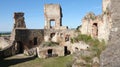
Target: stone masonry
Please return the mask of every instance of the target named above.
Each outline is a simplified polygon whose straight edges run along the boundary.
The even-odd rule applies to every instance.
[[[102,30],[103,32],[102,27],[103,25],[102,20],[102,16],[101,15],[97,16],[93,13],[91,12],[87,14],[82,20],[83,24],[82,22],[81,32],[82,34],[86,34],[91,36],[95,38],[99,38],[99,35],[100,37]]]
[[[15,12],[14,15],[14,24],[13,28],[10,39],[12,41],[14,41],[15,37],[15,29],[25,29],[26,27],[26,25],[24,19],[24,13],[22,12]]]
[[[108,46],[107,47],[102,53],[100,57],[101,67],[120,67],[120,7],[119,9],[120,5],[120,0],[110,0],[110,8],[112,23],[112,28],[110,32],[110,37],[109,35],[110,38],[108,42]]]
[[[97,39],[101,40],[105,39],[104,40],[107,44],[108,39],[109,41],[109,36],[111,28],[111,24],[112,18],[111,20],[110,6],[110,0],[103,0],[103,7],[102,5],[103,9],[102,15],[100,15],[96,16],[95,14],[91,12],[86,15],[82,20],[82,25],[81,29],[80,29],[82,34],[86,34],[91,36],[95,38],[99,38]]]
[[[14,13],[14,19],[15,23],[14,24],[14,28],[26,28],[25,22],[24,19],[24,13],[22,12],[17,12],[19,13]]]
[[[62,13],[61,6],[58,4],[45,4],[44,9],[45,23],[45,24],[44,28],[47,29],[66,29],[67,27],[62,26]],[[53,26],[51,26],[51,22],[54,21],[55,23],[55,25]]]

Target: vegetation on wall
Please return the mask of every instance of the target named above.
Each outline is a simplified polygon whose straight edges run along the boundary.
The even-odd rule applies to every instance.
[[[109,15],[110,13],[110,11],[108,7],[107,6],[106,11],[103,12],[104,15]]]
[[[89,50],[96,51],[96,55],[99,57],[101,53],[101,51],[105,49],[105,41],[104,40],[100,41],[97,39],[95,39],[90,36],[82,34],[80,34],[76,37],[71,38],[71,43],[73,43],[81,41],[85,42],[85,43],[90,45],[90,46]]]
[[[95,20],[96,19],[95,16],[90,15],[90,19]]]
[[[79,66],[82,65],[88,67],[92,67],[93,64],[94,66],[93,62],[93,58],[98,57],[96,58],[100,58],[101,51],[102,52],[105,48],[105,41],[104,40],[100,41],[98,39],[92,38],[92,37],[87,35],[79,34],[78,36],[71,38],[71,43],[76,43],[80,41],[86,42],[85,43],[90,45],[90,47],[86,50],[92,54],[88,55],[81,54],[81,52],[79,52],[79,57],[76,59],[81,59],[85,61],[86,63],[87,64],[82,64],[77,62],[73,62]],[[74,55],[76,56],[78,56],[78,53],[78,52]],[[98,66],[96,67],[99,67],[99,64],[97,64]],[[77,54],[77,55],[76,55],[76,54]]]

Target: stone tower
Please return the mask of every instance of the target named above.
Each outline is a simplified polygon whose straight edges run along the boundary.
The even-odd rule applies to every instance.
[[[24,13],[20,12],[18,12],[16,13],[15,11],[14,15],[14,19],[15,23],[14,24],[14,28],[26,28],[25,22],[24,19]]]
[[[11,34],[10,40],[13,41],[15,40],[15,33],[16,29],[26,29],[26,25],[24,19],[24,13],[22,12],[15,12],[14,15],[14,26],[12,31]]]
[[[60,27],[61,25],[62,27],[61,18],[62,20],[62,15],[61,8],[59,4],[45,4],[44,9],[45,23],[45,24],[44,28],[47,29],[59,29]],[[54,21],[54,23],[56,25],[52,26],[51,25],[51,21]]]

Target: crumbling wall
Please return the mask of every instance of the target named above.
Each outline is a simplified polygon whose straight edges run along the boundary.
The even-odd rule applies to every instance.
[[[66,26],[62,26],[62,10],[60,5],[58,4],[45,4],[44,9],[45,23],[45,24],[44,28],[47,29],[67,29],[67,27]],[[50,25],[53,23],[51,23],[53,20],[55,25],[54,26]]]
[[[50,41],[57,42],[61,44],[59,45],[64,45],[66,41],[67,42],[70,41],[70,38],[77,35],[74,34],[76,34],[74,30],[68,30],[70,29],[64,30],[60,30],[48,29],[50,30],[45,29],[44,32],[44,38],[45,42]],[[51,37],[51,34],[53,34],[55,35]]]
[[[64,56],[64,47],[62,46],[55,46],[51,47],[38,47],[37,49],[38,57],[41,58],[45,58],[59,56]],[[48,52],[48,50],[51,50],[52,51],[50,55]]]
[[[102,53],[100,57],[101,67],[120,67],[120,62],[119,64],[120,60],[120,7],[119,9],[120,5],[120,1],[118,0],[110,0],[110,4],[111,2],[110,7],[111,14],[112,24],[112,28],[110,32],[110,37],[109,35],[110,38],[108,42],[108,46]]]
[[[15,38],[15,42],[18,43],[20,42],[22,44],[19,44],[23,46],[23,50],[29,50],[29,49],[39,45],[43,42],[41,41],[44,41],[44,30],[40,29],[42,30],[38,29],[39,30],[35,29],[16,29],[15,35],[16,33]]]
[[[9,45],[5,47],[5,48],[0,50],[0,59],[4,59],[3,58],[11,56],[16,54],[17,53],[17,49],[14,48],[16,48],[14,43],[16,42],[11,42],[13,43],[9,43]]]
[[[107,8],[106,4],[104,5],[103,3],[104,9],[103,10],[103,14],[101,15],[96,16],[94,13],[88,13],[82,20],[82,26],[80,30],[82,34],[90,35],[91,36],[95,38],[98,38],[99,40],[103,40],[103,38],[106,43],[109,39],[109,36],[111,28],[111,20],[112,22],[111,18],[111,14],[108,7]],[[110,2],[108,3],[107,1],[107,4],[110,4]]]
[[[45,4],[44,10],[45,18],[45,29],[50,29],[51,27],[51,23],[49,22],[54,21],[55,21],[55,26],[53,27],[60,27],[61,25],[61,17],[62,19],[61,9],[60,5],[56,4]]]
[[[90,35],[91,36],[95,38],[99,38],[100,35],[103,30],[101,32],[102,22],[102,16],[100,15],[101,16],[97,16],[93,13],[91,12],[87,14],[82,20],[82,25],[81,29],[80,29],[82,34]]]
[[[9,39],[10,38],[6,36],[4,37],[0,37],[0,50],[5,48],[5,47],[9,46],[10,42]]]
[[[103,23],[101,27],[102,31],[99,33],[102,33],[99,38],[99,39],[103,39],[107,42],[109,40],[109,36],[111,28],[111,22],[112,22],[110,8],[110,4],[111,4],[110,0],[103,0],[103,4],[101,5],[103,5],[102,10],[103,8],[102,17],[102,23]],[[103,36],[103,34],[104,34],[104,35]]]
[[[14,28],[26,28],[26,25],[24,19],[24,13],[22,12],[15,12],[14,15],[14,19],[15,23],[14,24]]]
[[[24,19],[24,13],[22,12],[15,12],[14,15],[14,25],[11,33],[11,37],[10,38],[11,42],[15,40],[15,34],[16,36],[15,32],[15,29],[25,29],[26,27],[26,25]]]

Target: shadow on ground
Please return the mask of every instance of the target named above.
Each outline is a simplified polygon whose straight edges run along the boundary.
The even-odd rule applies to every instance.
[[[17,59],[10,59],[0,60],[0,67],[9,67],[9,66],[21,63],[35,59],[37,57],[31,57],[27,58]]]

